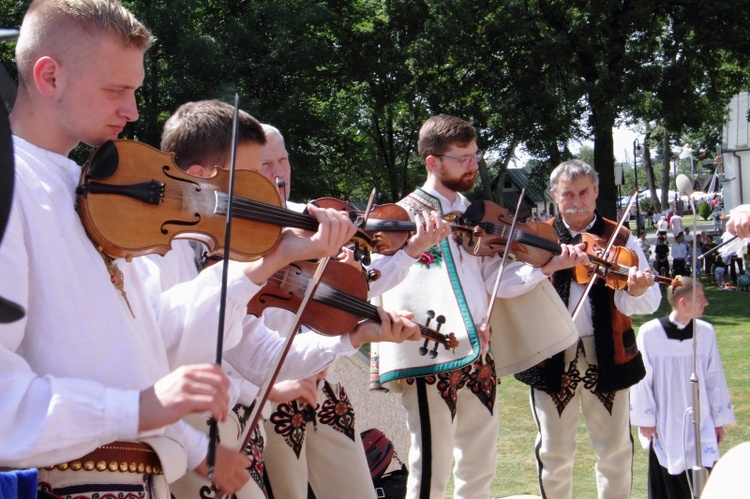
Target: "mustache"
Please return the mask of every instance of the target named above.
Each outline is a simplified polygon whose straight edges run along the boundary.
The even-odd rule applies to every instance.
[[[582,208],[571,208],[564,210],[565,215],[566,214],[579,214],[590,213],[590,209],[584,207]]]

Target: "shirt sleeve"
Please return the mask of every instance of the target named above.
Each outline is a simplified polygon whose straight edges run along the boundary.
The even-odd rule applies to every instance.
[[[238,345],[226,352],[225,358],[243,378],[257,386],[263,386],[266,379],[272,374],[284,346],[284,340],[279,333],[266,327],[262,318],[247,316],[244,325],[244,335]],[[334,337],[325,336],[312,332],[297,334],[283,363],[277,380],[300,379],[313,375],[327,367],[342,355],[350,355],[357,351],[351,343],[348,334]]]
[[[709,329],[711,335],[710,348],[710,353],[708,357],[708,363],[704,388],[714,422],[715,426],[723,426],[727,424],[735,422],[735,418],[724,373],[721,359],[713,327],[706,323]]]
[[[630,389],[630,407],[631,425],[639,427],[656,427],[656,403],[654,395],[653,384],[654,377],[653,372],[653,367],[650,357],[650,350],[648,344],[648,338],[650,331],[654,326],[647,323],[641,327],[636,341],[639,351],[641,352],[646,371],[646,376]]]
[[[636,297],[629,295],[626,290],[619,290],[615,291],[615,305],[620,312],[628,316],[639,314],[652,314],[658,309],[662,297],[660,289],[656,282],[643,294]],[[626,247],[633,249],[636,253],[638,257],[638,267],[640,271],[644,272],[651,269],[646,257],[632,234],[630,234],[626,243]]]

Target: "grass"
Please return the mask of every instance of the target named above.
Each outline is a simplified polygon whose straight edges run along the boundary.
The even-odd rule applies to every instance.
[[[737,423],[726,428],[726,439],[722,446],[723,454],[741,442],[750,440],[750,356],[750,344],[744,335],[748,333],[744,311],[750,303],[750,293],[720,291],[714,286],[706,286],[705,293],[710,303],[703,317],[714,325],[735,413]],[[493,498],[523,493],[538,494],[536,467],[533,453],[536,433],[529,406],[529,388],[511,377],[502,378],[500,389],[500,436],[498,442],[498,462],[497,473],[492,486]],[[595,456],[581,420],[579,420],[578,449],[575,457],[573,498],[597,498],[594,472]],[[639,445],[634,429],[633,433],[635,442],[633,498],[646,498],[647,454]],[[658,311],[654,316],[634,316],[633,321],[636,328],[648,320],[665,315],[669,312],[668,302],[664,298]]]

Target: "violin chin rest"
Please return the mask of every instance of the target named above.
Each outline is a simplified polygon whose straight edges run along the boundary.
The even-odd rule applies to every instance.
[[[119,163],[119,154],[116,146],[114,142],[110,140],[100,146],[94,153],[89,163],[87,174],[90,178],[97,179],[105,179],[111,177],[117,170]]]

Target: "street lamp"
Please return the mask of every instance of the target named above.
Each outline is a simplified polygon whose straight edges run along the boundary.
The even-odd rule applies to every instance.
[[[633,148],[634,152],[633,156],[634,160],[634,171],[636,194],[636,198],[635,202],[636,208],[636,223],[637,233],[640,233],[641,229],[641,223],[639,205],[639,189],[637,171],[637,155],[639,150],[640,152],[641,147],[637,138],[634,139]]]

